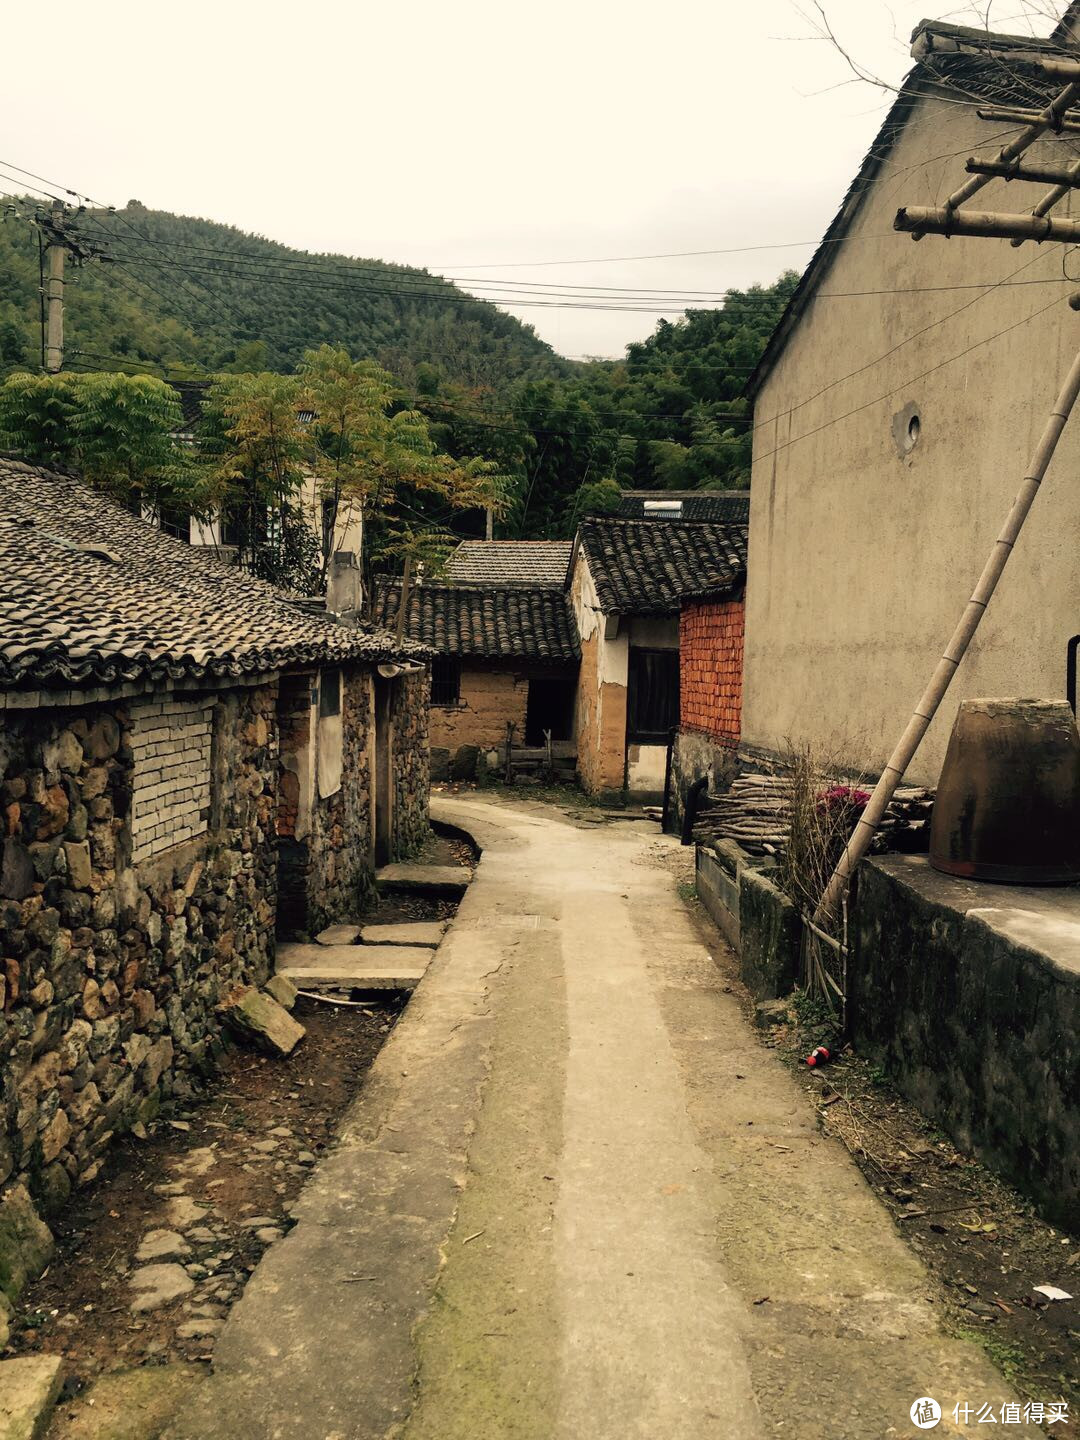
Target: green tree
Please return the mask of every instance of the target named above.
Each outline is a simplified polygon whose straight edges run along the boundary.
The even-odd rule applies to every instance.
[[[0,385],[0,430],[9,445],[30,460],[49,465],[73,465],[94,486],[129,508],[205,513],[208,501],[200,469],[174,438],[183,421],[176,391],[153,377],[114,374],[36,375],[16,371]]]
[[[393,376],[369,360],[353,361],[345,350],[324,346],[304,354],[299,377],[303,405],[315,413],[309,436],[309,462],[327,510],[330,531],[342,506],[353,506],[363,515],[365,588],[369,596],[374,572],[423,563],[437,570],[454,540],[445,522],[453,513],[489,506],[500,513],[506,503],[507,481],[495,462],[478,456],[459,458],[439,449],[423,412],[395,407],[401,398]]]

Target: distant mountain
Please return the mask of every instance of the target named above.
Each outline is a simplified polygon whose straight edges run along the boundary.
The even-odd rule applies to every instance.
[[[373,357],[411,386],[418,365],[429,363],[460,384],[501,389],[519,379],[559,379],[574,370],[524,323],[423,270],[377,261],[303,252],[219,223],[149,210],[133,200],[119,212],[86,210],[69,216],[64,224],[103,256],[68,268],[66,342],[69,365],[176,373],[226,368],[292,370],[306,348],[326,342],[342,345],[357,358]],[[40,354],[39,233],[25,218],[36,202],[21,199],[0,227],[0,368],[37,363]]]

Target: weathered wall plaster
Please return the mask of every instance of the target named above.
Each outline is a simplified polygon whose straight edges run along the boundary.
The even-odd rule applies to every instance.
[[[972,107],[923,98],[876,176],[844,242],[835,246],[821,288],[848,298],[812,300],[756,400],[748,576],[744,742],[776,751],[789,739],[844,746],[852,766],[880,769],[905,724],[986,560],[1075,350],[1078,322],[1061,295],[1061,253],[1053,246],[1014,249],[982,239],[929,237],[917,245],[891,228],[897,207],[950,191],[963,177],[963,157],[985,148],[994,125],[978,120]],[[1079,513],[1073,477],[1080,468],[1080,423],[1067,427],[1014,554],[967,656],[908,773],[916,784],[936,783],[958,702],[973,696],[1064,696],[1067,642],[1080,628],[1080,568],[1075,564]],[[1026,183],[994,181],[979,195],[979,209],[1023,211],[1040,191]],[[1028,153],[1036,162],[1067,160],[1069,139],[1047,137]],[[919,412],[918,442],[898,447],[893,421]],[[1022,265],[1021,283],[1000,283]],[[964,292],[975,281],[998,288]]]

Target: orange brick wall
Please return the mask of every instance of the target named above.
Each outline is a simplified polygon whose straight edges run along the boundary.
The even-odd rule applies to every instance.
[[[744,633],[744,602],[741,596],[736,599],[685,602],[680,617],[680,728],[705,734],[723,743],[737,745],[740,740]]]

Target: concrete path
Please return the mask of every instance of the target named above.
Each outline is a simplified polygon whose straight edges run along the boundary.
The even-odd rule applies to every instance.
[[[574,825],[546,807],[458,799],[440,801],[436,814],[473,832],[485,852],[457,918],[369,1077],[338,1146],[305,1190],[296,1228],[264,1258],[218,1342],[213,1379],[168,1433],[176,1440],[355,1440],[394,1435],[409,1440],[738,1440],[797,1435],[803,1440],[864,1440],[915,1434],[908,1410],[917,1396],[935,1396],[946,1413],[936,1435],[977,1433],[952,1426],[952,1405],[1012,1399],[980,1350],[942,1335],[924,1273],[842,1149],[822,1137],[798,1087],[751,1033],[673,888],[669,841],[632,824]]]

